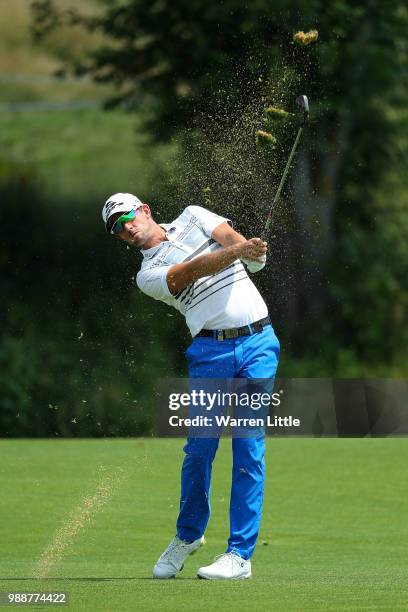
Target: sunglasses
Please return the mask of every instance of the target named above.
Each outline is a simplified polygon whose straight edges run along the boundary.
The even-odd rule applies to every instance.
[[[119,233],[123,231],[124,229],[124,224],[129,221],[130,221],[135,218],[136,214],[139,212],[138,209],[132,209],[130,212],[122,214],[114,223],[110,231],[110,233],[114,235]]]

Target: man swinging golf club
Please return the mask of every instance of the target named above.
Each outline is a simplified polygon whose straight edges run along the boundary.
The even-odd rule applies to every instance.
[[[102,216],[107,232],[124,242],[141,250],[143,262],[136,278],[138,287],[146,294],[179,310],[185,317],[193,339],[186,353],[190,378],[259,379],[274,379],[279,355],[279,344],[270,322],[265,302],[249,277],[244,266],[253,273],[263,269],[266,260],[267,244],[259,238],[246,239],[232,228],[230,221],[199,206],[188,206],[172,223],[164,224],[155,222],[149,207],[132,194],[119,193],[110,197],[103,206]],[[211,564],[198,570],[198,577],[206,579],[242,579],[251,577],[251,559],[256,543],[261,519],[265,476],[264,431],[258,436],[232,438],[233,465],[230,507],[230,535],[226,551]],[[182,569],[186,558],[204,543],[204,534],[210,515],[209,497],[212,465],[219,442],[219,437],[189,437],[184,448],[185,456],[182,468],[180,509],[175,536],[154,567],[152,577],[162,579],[172,578]]]

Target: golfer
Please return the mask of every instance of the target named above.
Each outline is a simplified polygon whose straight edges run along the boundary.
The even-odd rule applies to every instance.
[[[107,232],[122,241],[141,250],[143,262],[136,278],[137,285],[144,293],[177,309],[184,315],[193,339],[186,353],[190,378],[222,378],[273,379],[278,368],[279,344],[270,322],[265,302],[249,277],[244,266],[253,273],[263,268],[266,260],[267,244],[259,238],[246,239],[232,228],[230,221],[199,206],[189,206],[171,223],[156,223],[149,206],[131,194],[119,193],[110,197],[103,206],[102,215]],[[261,519],[265,477],[264,432],[250,437],[232,438],[233,464],[230,509],[230,535],[227,548],[213,563],[198,570],[198,577],[206,579],[243,579],[251,577],[251,561],[258,535]],[[220,438],[189,437],[184,448],[185,456],[182,467],[180,508],[175,536],[154,567],[153,578],[172,579],[183,567],[185,560],[204,543],[204,535],[210,515],[210,488],[212,464]]]

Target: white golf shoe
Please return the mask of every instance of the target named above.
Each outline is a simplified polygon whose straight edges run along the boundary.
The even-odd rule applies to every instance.
[[[202,567],[198,570],[197,575],[199,578],[212,580],[229,579],[234,580],[251,578],[251,562],[242,558],[238,555],[232,552],[228,552],[217,557],[214,563],[208,566]]]
[[[192,554],[201,546],[206,543],[204,536],[190,543],[188,543],[175,536],[174,538],[158,560],[153,569],[153,578],[158,579],[167,579],[175,577],[176,573],[183,569],[185,559],[191,554]]]

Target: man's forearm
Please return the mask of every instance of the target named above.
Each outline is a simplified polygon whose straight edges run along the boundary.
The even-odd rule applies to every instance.
[[[190,261],[175,265],[171,267],[167,275],[167,281],[170,291],[174,294],[181,290],[191,283],[203,277],[218,273],[239,258],[241,244],[234,244],[234,245],[223,248],[211,253],[200,256]]]
[[[212,233],[212,238],[216,241],[222,246],[225,247],[231,246],[235,244],[246,242],[246,238],[234,230],[227,222],[221,224],[214,229]]]
[[[217,273],[227,267],[237,259],[239,258],[240,249],[239,249],[237,244],[222,248],[217,251],[200,256],[189,262],[193,276],[195,276],[194,280]]]

